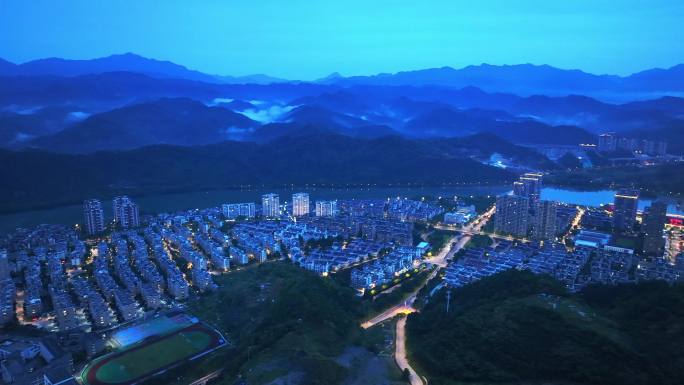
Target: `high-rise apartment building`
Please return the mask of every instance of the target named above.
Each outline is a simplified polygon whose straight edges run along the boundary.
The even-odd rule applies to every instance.
[[[636,222],[636,218],[639,195],[639,190],[623,189],[617,192],[614,197],[614,204],[613,221],[615,232],[623,232],[632,230]]]
[[[496,198],[496,212],[494,220],[494,228],[495,232],[513,235],[519,237],[525,237],[527,234],[529,219],[529,198],[524,196],[512,195],[503,195]]]
[[[104,220],[102,205],[100,201],[96,199],[90,199],[84,201],[83,208],[85,229],[87,234],[91,236],[103,232],[105,227]]]
[[[537,240],[551,240],[555,239],[556,233],[557,202],[544,200],[538,203],[535,210],[533,229],[533,238]]]
[[[315,210],[316,212],[316,216],[321,217],[331,217],[336,215],[337,211],[337,201],[317,201]]]
[[[230,204],[222,204],[222,211],[224,216],[229,219],[234,219],[238,217],[253,218],[255,217],[256,213],[255,203],[234,203]]]
[[[139,210],[137,205],[127,196],[121,196],[119,197],[115,197],[113,201],[113,205],[114,221],[124,229],[134,228],[139,226]]]
[[[600,152],[611,152],[616,151],[617,147],[617,137],[612,133],[605,133],[600,135],[599,136],[597,150]]]
[[[275,218],[279,216],[280,208],[279,195],[272,193],[262,195],[262,215],[265,217]]]
[[[308,215],[310,211],[310,207],[309,194],[307,193],[296,193],[292,195],[292,214],[294,217]]]
[[[663,231],[667,218],[667,203],[663,201],[654,201],[649,208],[642,225],[642,229],[644,234],[643,247],[643,253],[648,256],[662,256],[665,245],[665,241],[663,237]]]
[[[541,196],[542,180],[542,174],[534,173],[527,173],[520,177],[518,181],[514,183],[514,195],[526,197],[529,199],[530,208],[534,209],[539,201]]]

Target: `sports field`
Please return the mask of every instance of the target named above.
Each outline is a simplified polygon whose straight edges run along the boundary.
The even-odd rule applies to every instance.
[[[112,335],[112,341],[114,345],[119,347],[124,348],[139,342],[151,336],[168,334],[172,332],[186,328],[199,321],[195,318],[181,313],[163,315],[129,327],[124,328],[119,330]]]
[[[135,383],[154,374],[174,366],[185,360],[222,345],[224,342],[218,333],[204,325],[196,324],[185,329],[139,345],[109,354],[93,361],[81,372],[81,381],[87,385],[127,385]]]

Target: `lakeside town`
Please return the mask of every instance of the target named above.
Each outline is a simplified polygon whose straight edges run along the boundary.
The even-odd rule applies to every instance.
[[[45,224],[32,229],[18,229],[0,239],[0,314],[3,327],[1,372],[5,383],[66,383],[87,362],[107,352],[108,341],[114,332],[152,320],[158,315],[185,310],[187,301],[217,289],[215,277],[251,266],[283,259],[326,278],[336,274],[349,274],[349,284],[361,297],[384,292],[420,270],[430,268],[444,280],[436,289],[460,287],[505,270],[515,269],[553,276],[574,293],[591,284],[624,284],[648,280],[681,281],[684,277],[684,249],[680,218],[668,218],[666,202],[656,200],[643,212],[637,212],[639,190],[619,190],[611,206],[587,207],[541,200],[542,174],[526,173],[514,183],[512,193],[491,198],[478,208],[461,197],[413,200],[408,198],[312,201],[306,192],[292,194],[291,199],[282,203],[278,194],[264,194],[259,202],[226,203],[221,206],[166,214],[140,216],[136,201],[124,195],[113,200],[111,220],[106,220],[104,206],[95,198],[83,203],[83,223],[72,227]],[[13,333],[12,329],[37,331],[36,337],[28,338],[22,333]]]

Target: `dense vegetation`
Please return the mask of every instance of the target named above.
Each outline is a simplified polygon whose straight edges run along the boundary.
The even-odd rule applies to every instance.
[[[350,288],[339,286],[334,280],[322,279],[313,273],[298,268],[286,262],[271,262],[221,276],[216,277],[220,287],[217,292],[199,298],[188,305],[190,312],[222,331],[232,345],[215,353],[206,360],[173,373],[168,377],[159,379],[161,384],[177,375],[181,376],[178,383],[199,377],[215,369],[224,368],[223,384],[230,384],[239,375],[250,384],[263,384],[295,372],[303,384],[338,384],[350,374],[346,368],[336,362],[336,358],[350,345],[364,346],[368,333],[358,327],[358,323],[363,314],[363,304]]]
[[[493,242],[493,240],[487,235],[474,234],[471,238],[466,244],[465,247],[468,248],[472,247],[473,248],[485,248],[490,246]]]
[[[405,300],[414,292],[425,283],[432,270],[430,268],[418,271],[413,271],[406,274],[411,276],[405,278],[399,285],[390,292],[373,296],[372,294],[368,293],[367,297],[372,299],[367,309],[370,311],[370,315],[374,316]]]
[[[446,246],[448,241],[458,233],[448,230],[444,230],[434,229],[428,234],[427,240],[430,245],[431,249],[436,253],[437,252]]]
[[[639,186],[643,193],[655,195],[660,194],[666,194],[681,195],[684,191],[684,164],[679,162],[655,166],[644,167],[630,166],[576,170],[552,173],[545,178],[545,183],[583,189],[594,189]]]
[[[541,159],[531,151],[501,142],[497,144],[485,137],[479,138],[445,140],[440,143],[395,137],[364,140],[338,135],[320,134],[306,137],[285,137],[263,144],[247,142],[227,142],[215,145],[188,147],[154,146],[123,152],[103,152],[85,155],[58,154],[34,151],[9,152],[0,150],[0,164],[12,166],[0,168],[0,211],[10,211],[77,203],[92,196],[104,198],[123,193],[133,195],[229,188],[262,185],[271,187],[313,184],[348,186],[352,184],[375,185],[417,184],[434,185],[461,183],[487,183],[506,184],[515,178],[512,172],[485,165],[467,157],[474,154],[487,155],[493,145],[505,147],[522,158]],[[482,149],[475,147],[475,142],[482,142]]]
[[[684,287],[655,282],[633,286],[607,287],[591,287],[577,295],[567,294],[553,279],[525,272],[509,271],[483,280],[475,284],[451,292],[451,310],[447,315],[444,289],[430,301],[421,312],[408,316],[408,344],[412,358],[431,384],[552,383],[595,384],[680,384],[684,382],[684,359],[681,355],[681,347],[684,342]]]

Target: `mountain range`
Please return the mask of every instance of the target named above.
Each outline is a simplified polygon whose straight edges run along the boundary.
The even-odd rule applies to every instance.
[[[399,134],[414,137],[461,136],[481,132],[494,133],[517,143],[558,144],[593,143],[597,134],[609,131],[621,132],[628,136],[672,141],[670,148],[678,152],[684,147],[679,139],[684,128],[684,99],[666,96],[656,99],[619,104],[607,103],[585,96],[575,95],[560,97],[538,95],[527,97],[504,93],[489,93],[473,87],[458,89],[430,86],[342,86],[304,83],[248,84],[219,84],[180,79],[160,79],[127,71],[69,77],[45,76],[15,76],[0,78],[0,146],[7,148],[39,147],[69,152],[84,152],[102,149],[127,149],[149,144],[185,144],[165,138],[134,138],[125,144],[114,141],[105,146],[88,142],[83,135],[73,133],[86,133],[85,127],[96,128],[90,134],[93,141],[106,142],[111,139],[94,137],[98,126],[106,121],[122,120],[114,123],[130,134],[144,135],[154,123],[110,112],[141,104],[134,112],[153,108],[154,103],[167,104],[169,99],[195,100],[208,108],[197,105],[189,111],[197,122],[211,121],[200,137],[213,130],[213,142],[227,139],[258,140],[280,136],[277,127],[293,129],[292,125],[268,126],[277,123],[291,123],[329,129],[352,136],[373,137],[389,134]],[[178,120],[168,125],[171,133],[198,127],[180,115],[184,109],[161,108],[167,118]],[[215,114],[216,108],[239,113],[259,123],[238,125]],[[130,139],[127,135],[121,135],[118,142]],[[107,114],[102,120],[96,115]],[[67,128],[75,129],[61,134]],[[60,137],[66,138],[59,144]]]
[[[576,69],[561,69],[547,65],[528,64],[510,65],[472,65],[457,69],[450,67],[433,68],[363,76],[353,76],[345,77],[337,73],[308,83],[328,84],[344,86],[362,85],[424,86],[429,85],[453,88],[476,87],[489,92],[505,92],[528,96],[536,94],[555,95],[584,94],[624,100],[629,97],[649,97],[666,94],[681,95],[684,91],[684,63],[665,69],[657,68],[649,69],[626,76],[592,74]],[[207,74],[170,62],[146,58],[132,53],[126,53],[85,60],[70,60],[58,58],[39,59],[20,64],[16,64],[0,59],[0,76],[42,76],[46,75],[61,76],[73,76],[111,72],[134,72],[154,77],[192,80],[213,83],[252,84],[265,84],[291,82],[299,82],[258,74],[239,77]]]
[[[187,97],[209,104],[216,103],[216,99],[241,100],[247,102],[255,100],[288,105],[312,104],[342,113],[363,116],[376,121],[378,116],[402,113],[394,110],[402,107],[401,98],[417,102],[427,102],[465,109],[479,108],[487,110],[500,110],[516,116],[525,116],[555,125],[578,125],[594,132],[629,130],[670,124],[672,119],[681,119],[684,114],[684,98],[661,96],[655,99],[618,104],[603,102],[586,96],[574,95],[559,97],[540,95],[524,97],[509,93],[489,92],[473,87],[459,89],[436,86],[382,86],[360,85],[347,87],[307,83],[277,83],[268,85],[242,84],[231,85],[176,79],[160,79],[137,73],[125,72],[112,72],[71,77],[43,76],[12,76],[0,77],[0,111],[30,110],[53,105],[77,107],[84,112],[96,112],[123,106],[130,103],[153,100],[163,97]]]
[[[562,95],[575,94],[615,96],[620,93],[645,96],[655,93],[684,93],[684,65],[679,65],[666,69],[651,69],[623,77],[615,75],[596,75],[577,70],[565,70],[546,65],[523,64],[498,66],[486,64],[476,66],[469,66],[459,69],[447,67],[398,72],[393,74],[386,73],[368,76],[354,76],[350,77],[332,76],[321,79],[321,83],[349,86],[354,85],[409,85],[414,86],[439,85],[444,87],[459,88],[474,86],[489,92],[505,92],[526,95],[542,94],[549,95]]]
[[[146,58],[132,53],[112,55],[100,58],[85,60],[71,60],[59,58],[48,58],[35,60],[19,64],[12,63],[6,60],[0,59],[0,76],[43,76],[47,75],[67,77],[110,72],[133,72],[159,78],[171,78],[220,83],[235,83],[268,84],[286,81],[261,74],[257,74],[239,77],[212,75],[189,69],[184,66],[170,62]]]
[[[448,67],[370,76],[344,77],[337,74],[312,82],[288,81],[257,75],[238,79],[206,74],[176,64],[128,54],[90,60],[44,59],[17,65],[0,59],[0,143],[2,164],[13,165],[0,170],[0,197],[6,202],[0,211],[75,202],[88,196],[121,193],[139,194],[194,189],[224,188],[247,184],[366,183],[390,184],[395,183],[508,182],[513,173],[491,159],[502,159],[519,169],[551,170],[580,162],[575,158],[555,162],[532,149],[544,146],[575,148],[582,143],[596,143],[599,134],[611,131],[625,137],[668,141],[671,155],[684,153],[684,99],[674,96],[682,90],[683,66],[645,71],[630,76],[598,75],[534,65],[496,66],[484,65],[455,69]],[[605,101],[606,94],[622,102]]]

